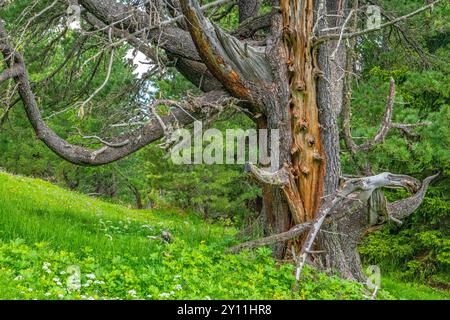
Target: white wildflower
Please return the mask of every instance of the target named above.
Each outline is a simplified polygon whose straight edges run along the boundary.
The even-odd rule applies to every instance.
[[[164,293],[159,294],[160,297],[169,298],[170,297],[170,293],[162,292]]]
[[[14,281],[18,281],[23,279],[23,276],[20,276],[20,275],[16,277],[15,276]]]
[[[50,268],[48,268],[52,265],[50,264],[52,263],[44,262],[42,268],[43,270],[49,274],[52,272]]]
[[[128,295],[135,297],[137,293],[136,290],[130,290],[126,293],[128,293]]]
[[[95,274],[89,273],[91,274],[86,274],[86,277],[89,279],[96,279],[96,278]]]
[[[62,299],[63,297],[64,299],[64,294],[58,294],[58,298]]]
[[[182,290],[182,286],[180,284],[176,284],[178,285],[175,285],[175,289],[178,290]]]

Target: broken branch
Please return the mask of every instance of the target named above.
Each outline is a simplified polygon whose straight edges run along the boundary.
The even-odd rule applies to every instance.
[[[377,133],[373,139],[368,141],[364,144],[357,147],[357,151],[368,151],[375,145],[383,142],[385,138],[391,127],[392,116],[393,112],[394,100],[396,92],[395,87],[395,81],[392,77],[390,80],[390,84],[389,97],[388,95],[385,111],[383,118],[382,123]]]
[[[313,251],[312,248],[315,240],[327,216],[331,213],[334,208],[351,194],[357,191],[362,191],[358,197],[357,200],[364,202],[368,201],[374,191],[383,187],[402,187],[411,190],[417,190],[419,182],[416,179],[406,175],[399,175],[386,172],[375,176],[366,177],[347,180],[333,198],[323,204],[312,224],[305,242],[302,248],[296,264],[296,282],[294,286],[294,291],[297,287],[300,280],[301,272],[306,262],[308,254]]]
[[[392,77],[390,80],[390,87],[385,110],[381,125],[375,136],[370,140],[358,146],[353,140],[351,135],[350,122],[351,114],[350,101],[346,101],[344,104],[343,113],[343,125],[344,139],[347,147],[353,155],[361,151],[366,152],[371,150],[374,146],[383,142],[389,132],[392,128],[398,129],[404,132],[410,137],[414,134],[409,130],[414,127],[431,125],[431,122],[421,122],[414,124],[410,124],[392,123],[395,94],[396,94],[395,81]]]
[[[18,66],[14,66],[12,67],[7,69],[3,71],[0,75],[0,84],[6,81],[19,75],[22,71],[20,67]]]
[[[270,185],[279,186],[286,186],[289,182],[289,174],[284,167],[276,172],[271,172],[261,169],[250,163],[246,163],[245,168],[245,172],[251,173],[256,180],[261,183]]]
[[[300,236],[304,234],[311,227],[311,223],[307,222],[307,223],[300,224],[295,226],[289,230],[285,232],[267,237],[251,241],[232,247],[227,250],[232,253],[237,253],[243,250],[256,248],[273,244],[279,242],[287,241]]]

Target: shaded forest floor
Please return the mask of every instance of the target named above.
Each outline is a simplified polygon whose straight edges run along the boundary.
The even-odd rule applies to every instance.
[[[366,299],[371,295],[363,285],[346,281],[307,269],[298,292],[292,293],[293,267],[289,264],[280,265],[272,259],[270,250],[265,248],[234,255],[224,253],[226,247],[236,242],[237,231],[234,227],[215,223],[210,225],[194,215],[174,210],[150,210],[138,211],[96,200],[80,194],[64,190],[45,181],[0,173],[0,299]],[[397,281],[393,275],[382,278],[382,290],[377,294],[377,299],[450,299],[450,293],[425,286]]]

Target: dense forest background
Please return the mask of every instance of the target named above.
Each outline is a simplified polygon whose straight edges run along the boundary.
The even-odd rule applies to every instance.
[[[438,7],[403,23],[398,27],[394,26],[358,39],[352,104],[353,116],[352,128],[355,139],[362,142],[376,132],[383,114],[390,76],[396,80],[397,88],[393,122],[406,123],[431,122],[412,130],[396,130],[390,132],[384,144],[357,158],[346,152],[342,153],[345,172],[358,175],[359,169],[370,163],[372,171],[377,173],[385,171],[399,172],[421,178],[438,170],[442,175],[431,187],[422,206],[400,226],[391,223],[381,230],[374,231],[361,245],[360,250],[365,264],[376,264],[404,279],[424,282],[442,288],[450,289],[450,130],[449,27],[450,5]],[[3,101],[0,107],[0,165],[5,171],[44,179],[63,187],[109,201],[137,208],[178,208],[194,212],[209,222],[218,220],[240,227],[243,237],[258,235],[258,212],[260,208],[260,191],[239,165],[205,165],[179,166],[172,164],[163,146],[154,144],[116,163],[100,167],[82,167],[73,165],[59,158],[37,139],[19,103],[10,109]],[[105,52],[97,55],[97,46],[103,40],[95,36],[75,38],[76,30],[49,30],[44,41],[33,36],[33,31],[24,35],[34,49],[23,52],[45,119],[57,133],[72,142],[83,144],[89,143],[81,136],[98,134],[111,129],[120,130],[121,119],[132,119],[139,111],[130,108],[130,101],[148,99],[148,91],[130,95],[131,89],[145,82],[151,94],[168,99],[176,99],[188,92],[194,94],[198,92],[171,67],[156,75],[151,68],[142,75],[136,75],[136,62],[129,50],[122,48],[115,53],[112,71],[106,86],[89,104],[80,118],[78,108],[71,107],[77,102],[88,97],[87,85],[99,87],[107,75],[109,55]],[[237,108],[232,111],[224,111],[212,126],[221,130],[232,128],[252,128],[252,122]],[[383,14],[400,16],[412,11],[424,1],[365,1],[381,4],[385,10]],[[17,0],[2,12],[2,18],[11,24],[21,24],[19,17],[29,1]],[[215,12],[212,18],[224,28],[230,29],[237,24],[237,13],[222,20],[220,12]],[[387,196],[392,200],[404,197],[403,191],[390,191]],[[68,55],[71,59],[64,71],[57,69]],[[74,45],[84,48],[75,56],[70,57]],[[46,26],[40,21],[36,21],[37,29]],[[1,90],[8,90],[7,84],[2,84]],[[41,1],[40,6],[45,7],[47,1]]]

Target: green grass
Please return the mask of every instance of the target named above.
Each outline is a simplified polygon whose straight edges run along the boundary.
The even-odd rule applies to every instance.
[[[41,180],[15,176],[0,172],[0,299],[272,299],[365,299],[368,293],[362,285],[327,276],[309,269],[305,270],[299,291],[292,293],[293,267],[289,264],[280,265],[272,259],[270,250],[265,248],[234,255],[224,253],[225,248],[235,242],[236,230],[230,226],[206,223],[196,216],[173,210],[152,210],[138,211],[96,200],[83,195],[67,191]],[[415,291],[387,278],[386,289],[379,292],[379,298],[416,298]],[[416,290],[418,297],[447,299],[448,295],[425,287]],[[158,238],[163,230],[169,231],[174,239],[169,245]]]
[[[2,214],[0,220],[0,237],[4,240],[13,240],[17,238],[22,238],[32,243],[46,241],[52,248],[72,251],[88,246],[97,254],[107,251],[114,251],[146,257],[162,246],[154,241],[148,241],[147,236],[159,235],[162,229],[171,229],[177,233],[177,237],[191,243],[196,243],[218,239],[230,239],[234,231],[220,226],[203,224],[201,220],[193,216],[181,215],[175,212],[159,211],[134,211],[121,206],[98,201],[76,193],[68,192],[44,181],[0,174],[0,198]]]
[[[399,299],[406,300],[450,300],[450,292],[429,287],[422,284],[414,283],[407,283],[400,280],[395,277],[395,275],[388,274],[388,275],[382,278],[381,286],[387,291]]]

